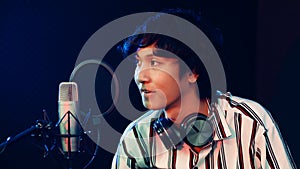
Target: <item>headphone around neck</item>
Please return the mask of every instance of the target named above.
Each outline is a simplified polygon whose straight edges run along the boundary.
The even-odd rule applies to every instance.
[[[197,147],[202,147],[206,145],[213,140],[213,128],[211,123],[208,118],[204,115],[200,113],[193,113],[184,118],[184,119],[180,124],[180,126],[176,126],[169,118],[161,117],[155,120],[152,126],[154,130],[159,136],[163,143],[167,149],[172,148],[176,149],[179,146],[183,144],[184,141],[187,144],[192,147],[196,146]]]

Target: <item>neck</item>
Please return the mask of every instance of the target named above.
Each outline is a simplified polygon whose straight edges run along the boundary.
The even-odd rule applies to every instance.
[[[193,113],[194,113],[198,112],[207,116],[208,116],[208,106],[207,99],[200,99],[196,93],[194,92],[193,92],[182,96],[179,100],[167,107],[166,108],[167,117],[172,120],[175,124],[180,124],[185,117]]]

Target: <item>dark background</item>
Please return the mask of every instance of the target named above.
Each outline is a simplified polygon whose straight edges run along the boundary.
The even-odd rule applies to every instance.
[[[0,142],[4,141],[9,136],[14,135],[30,127],[34,121],[43,117],[42,109],[46,109],[52,121],[57,121],[57,114],[58,86],[60,82],[68,81],[78,55],[82,47],[91,35],[107,23],[122,16],[138,12],[155,11],[171,7],[182,7],[202,10],[203,14],[209,17],[214,25],[221,28],[224,35],[224,64],[226,71],[228,88],[233,94],[258,101],[270,111],[277,122],[295,160],[299,167],[300,151],[297,142],[297,124],[300,112],[297,94],[299,83],[300,30],[299,20],[300,16],[300,2],[295,0],[246,0],[242,2],[214,0],[210,1],[200,1],[196,2],[191,0],[166,2],[154,1],[118,1],[114,0],[108,1],[52,1],[48,0],[42,1],[27,0],[21,1],[2,1],[0,3],[0,76],[1,80],[0,87],[1,94],[0,129]],[[38,139],[31,137],[27,137],[7,147],[0,155],[0,168],[7,169],[29,168],[31,169],[64,168],[66,161],[55,157],[43,158],[43,153]],[[98,155],[89,168],[109,168],[113,154],[100,148]],[[129,121],[118,119],[115,121],[111,120],[112,125],[122,131]],[[90,158],[88,154],[79,158],[74,168],[78,168]],[[116,62],[122,57],[115,52]]]

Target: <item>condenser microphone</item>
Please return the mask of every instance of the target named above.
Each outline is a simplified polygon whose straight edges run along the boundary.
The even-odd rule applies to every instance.
[[[72,153],[78,152],[79,148],[80,134],[80,125],[77,117],[78,117],[77,113],[79,112],[78,93],[78,91],[77,84],[74,82],[62,82],[59,86],[59,94],[58,107],[59,121],[57,125],[59,125],[60,130],[60,134],[63,152],[68,154],[69,155]]]

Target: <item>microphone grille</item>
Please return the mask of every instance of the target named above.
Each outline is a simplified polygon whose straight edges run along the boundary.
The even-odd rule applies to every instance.
[[[78,91],[77,84],[74,82],[61,82],[59,86],[59,101],[78,101]]]

